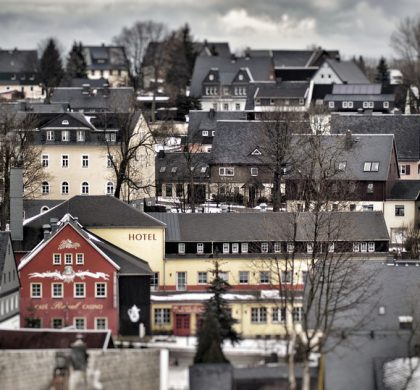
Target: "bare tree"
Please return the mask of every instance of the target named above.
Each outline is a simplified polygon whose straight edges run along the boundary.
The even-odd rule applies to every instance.
[[[408,86],[414,85],[420,88],[420,17],[418,14],[417,16],[407,17],[401,20],[397,26],[396,30],[392,34],[390,43],[399,58],[399,65],[404,77],[404,83]]]
[[[22,166],[24,178],[24,196],[27,198],[34,198],[39,191],[42,181],[48,180],[48,174],[43,170],[41,162],[41,147],[36,146],[35,142],[35,129],[37,125],[37,119],[33,114],[17,113],[4,107],[0,111],[0,165],[1,179],[3,186],[0,204],[1,211],[0,216],[0,226],[3,231],[10,218],[10,169],[15,166]]]

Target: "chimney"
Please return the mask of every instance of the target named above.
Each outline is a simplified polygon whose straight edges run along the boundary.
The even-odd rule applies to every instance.
[[[208,115],[208,116],[210,119],[214,119],[215,117],[215,112],[214,108],[210,108]]]
[[[345,134],[345,149],[347,150],[351,149],[353,143],[352,134],[351,130],[348,129]]]
[[[85,95],[89,95],[90,93],[90,84],[83,84],[82,87],[82,94]]]
[[[44,224],[43,226],[42,224],[43,234],[43,238],[46,239],[48,238],[50,234],[51,226],[48,224]]]
[[[50,218],[51,232],[52,233],[54,233],[57,229],[58,227],[58,223],[60,221],[56,218]]]
[[[17,241],[23,240],[23,169],[20,167],[12,167],[10,174],[10,228],[12,240]]]

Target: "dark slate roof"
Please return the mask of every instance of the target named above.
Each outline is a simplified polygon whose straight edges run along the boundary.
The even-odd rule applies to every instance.
[[[268,84],[260,86],[257,91],[255,97],[258,98],[305,98],[306,94],[309,87],[309,82],[282,82],[275,85]]]
[[[36,72],[36,68],[38,59],[36,50],[16,50],[0,50],[0,73],[32,73]]]
[[[2,275],[3,270],[6,259],[6,258],[7,250],[6,252],[8,241],[9,243],[10,236],[10,232],[0,232],[0,275]]]
[[[84,85],[89,85],[90,87],[97,88],[101,88],[106,84],[108,84],[108,80],[104,78],[95,79],[81,78],[74,78],[69,81],[69,85],[62,85],[62,87],[76,87],[80,88]]]
[[[150,213],[167,225],[166,242],[205,242],[218,241],[223,242],[276,241],[287,241],[291,239],[295,215],[291,213],[277,213],[268,212],[264,213],[216,213],[205,214],[197,213],[193,214],[179,213]],[[388,232],[382,212],[337,212],[335,213],[323,214],[323,218],[328,218],[332,226],[337,225],[340,236],[334,237],[335,241],[362,241],[389,240]],[[313,215],[309,213],[298,213],[296,241],[307,241],[310,237],[310,228],[313,224]],[[320,237],[324,236],[320,232]]]
[[[82,334],[83,340],[87,345],[87,349],[103,349],[114,348],[112,337],[109,331],[93,331],[79,330],[75,331],[47,329],[21,329],[17,330],[0,330],[0,349],[63,349],[70,348],[71,344],[77,339],[77,335]]]
[[[176,152],[172,153],[158,154],[155,159],[155,168],[156,180],[159,182],[172,182],[177,181],[184,182],[188,182],[190,176],[190,172],[188,168],[187,159],[188,157],[190,160],[190,167],[194,168],[193,173],[194,179],[200,181],[209,181],[210,175],[210,171],[209,164],[211,156],[210,153],[191,153],[186,156],[181,152]],[[206,169],[203,173],[202,170]]]
[[[405,331],[399,329],[399,316],[413,316],[413,327],[418,324],[420,319],[418,310],[415,310],[418,297],[420,274],[420,267],[416,266],[418,262],[407,266],[404,261],[394,264],[389,264],[381,262],[366,261],[360,263],[360,273],[372,275],[368,288],[367,294],[368,300],[354,308],[355,315],[347,314],[344,325],[351,328],[352,322],[364,318],[364,325],[353,333],[347,333],[345,340],[326,357],[326,390],[352,390],[356,388],[363,389],[375,389],[374,374],[374,359],[379,358],[387,358],[407,356],[409,339],[413,334],[411,330]],[[378,309],[382,305],[385,309],[385,314],[379,314]],[[418,343],[416,336],[411,346]],[[332,344],[336,341],[331,339]]]
[[[352,61],[340,61],[332,59],[325,59],[328,64],[334,71],[342,81],[351,84],[366,84],[370,82],[357,65]]]
[[[58,205],[62,203],[64,201],[60,200],[37,199],[24,199],[23,204],[25,219],[28,219],[40,214],[41,210],[42,207],[45,206],[49,208],[49,209]]]
[[[398,180],[393,186],[387,199],[392,200],[418,200],[420,193],[420,180]]]
[[[313,50],[273,50],[273,59],[275,68],[288,67],[306,67],[313,55]]]
[[[325,101],[349,101],[347,100],[356,101],[380,101],[378,102],[387,101],[391,101],[391,102],[395,100],[395,95],[387,94],[377,94],[373,95],[363,94],[327,94],[324,98]]]
[[[106,46],[84,46],[83,49],[88,70],[118,69],[124,70],[128,69],[128,60],[127,60],[124,48],[121,46]]]
[[[52,119],[48,122],[39,127],[45,129],[54,129],[59,128],[64,130],[67,129],[85,129],[96,130],[87,119],[83,113],[75,112],[65,112],[57,115]],[[67,125],[61,124],[65,120],[69,121]]]
[[[108,227],[164,227],[164,224],[118,199],[111,196],[83,196],[79,195],[73,197],[48,211],[33,218],[25,222],[24,227],[24,241],[15,243],[17,250],[29,251],[43,239],[43,232],[42,225],[49,224],[51,218],[58,218],[59,220],[68,213],[77,218],[81,224],[87,229],[91,228]]]
[[[248,68],[254,81],[267,81],[274,80],[274,75],[272,63],[272,59],[269,57],[251,57],[247,59],[244,57],[240,57],[233,60],[230,58],[215,56],[212,57],[198,56],[195,63],[191,83],[191,96],[199,97],[202,93],[202,83],[211,69],[217,68],[220,76],[226,84],[230,84],[235,76],[241,68]]]
[[[275,68],[275,75],[277,80],[286,81],[307,81],[312,79],[317,70],[316,68]]]
[[[353,94],[356,95],[374,95],[381,94],[382,90],[382,84],[333,84],[332,94],[343,95]]]
[[[95,88],[91,85],[90,93],[83,93],[83,87],[64,87],[54,88],[51,100],[52,103],[57,103],[68,104],[71,109],[77,110],[82,109],[87,110],[128,111],[132,106],[134,99],[134,90],[130,87],[106,88]]]
[[[224,120],[247,119],[247,113],[240,111],[217,111],[213,110],[207,111],[198,110],[189,112],[188,137],[188,142],[201,142],[202,138],[202,131],[205,130],[210,132],[216,130],[217,120]]]
[[[211,56],[230,57],[232,53],[231,54],[229,43],[227,42],[207,42],[207,41],[202,44],[200,48],[198,48],[199,54],[199,56]]]
[[[398,156],[399,160],[419,160],[420,156],[420,115],[397,115],[391,114],[373,115],[333,113],[331,117],[331,133],[344,133],[349,130],[356,134],[394,134],[395,138]]]

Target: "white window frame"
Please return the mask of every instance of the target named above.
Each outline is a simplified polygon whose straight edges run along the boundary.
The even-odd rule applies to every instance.
[[[42,298],[42,283],[37,282],[35,283],[30,283],[30,297],[33,298],[37,299]],[[37,287],[38,286],[40,291],[35,294],[34,293],[35,287]]]
[[[242,244],[241,242],[241,253],[248,253],[249,249],[249,246],[247,242],[243,242]]]
[[[59,253],[53,253],[53,265],[61,265],[61,254]]]
[[[63,181],[60,186],[62,196],[63,195],[68,195],[69,193],[69,183],[67,181]]]
[[[384,101],[383,104],[383,108],[389,108],[389,101]]]
[[[41,164],[43,168],[45,168],[49,167],[49,155],[47,154],[43,154],[41,158]]]
[[[64,256],[64,265],[72,265],[73,263],[73,257],[72,253],[65,253]]]
[[[286,308],[282,307],[273,307],[272,310],[272,322],[275,323],[282,323],[286,322]]]
[[[203,130],[202,132],[202,136],[205,137],[207,137],[209,133],[207,130]]]
[[[303,318],[303,308],[301,307],[293,307],[292,310],[292,318],[294,322],[302,322]]]
[[[353,252],[360,252],[360,243],[358,242],[353,242]]]
[[[178,254],[180,254],[184,255],[185,253],[185,243],[178,243]]]
[[[368,252],[373,253],[371,252],[375,252],[375,242],[368,242]]]
[[[70,131],[68,130],[65,130],[61,131],[61,141],[64,142],[69,142],[70,140]]]
[[[223,254],[229,254],[230,252],[230,244],[228,243],[223,243]]]
[[[330,253],[334,253],[335,249],[335,244],[333,241],[332,243],[328,243],[328,252]]]
[[[69,166],[69,156],[68,154],[65,154],[61,155],[61,167],[64,168],[68,168]]]
[[[270,271],[260,271],[259,276],[259,284],[270,284],[271,280],[271,278]]]
[[[96,282],[95,285],[95,298],[107,298],[107,283],[103,282]],[[98,294],[98,289],[100,286],[104,286],[104,293],[102,294]]]
[[[364,253],[367,253],[367,242],[361,242],[360,245],[360,251]]]
[[[226,282],[230,281],[229,280],[229,272],[227,271],[219,271],[218,275],[220,279],[221,279]]]
[[[281,253],[281,242],[274,242],[273,247],[274,254],[275,253]]]
[[[313,248],[314,249],[313,243],[307,243],[306,245],[307,249],[307,253],[310,254],[314,253],[313,252]]]
[[[288,270],[290,271],[281,271],[281,283],[284,284],[291,284],[293,280],[293,276],[292,271]]]
[[[287,245],[287,252],[289,253],[293,253],[295,249],[294,243],[288,242]]]
[[[64,287],[63,283],[57,283],[55,282],[51,284],[51,297],[54,298],[63,298],[64,294]],[[60,287],[61,294],[55,294],[54,288],[57,287],[55,286]]]
[[[83,181],[85,182],[82,182],[81,187],[81,194],[84,195],[88,195],[90,191],[89,184],[87,181]]]
[[[84,142],[85,140],[85,131],[83,130],[78,130],[77,133],[77,142]]]
[[[204,254],[204,243],[197,243],[197,254]]]
[[[76,298],[85,298],[86,296],[86,283],[82,282],[76,282],[78,283],[74,283],[73,288],[73,297]],[[79,286],[83,286],[83,295],[77,295],[77,287]]]
[[[187,272],[185,271],[180,271],[176,272],[176,290],[179,291],[186,291],[187,289]],[[179,283],[180,281],[180,277],[183,276],[184,282],[185,283]]]
[[[208,272],[206,271],[198,271],[197,274],[197,284],[208,284]]]
[[[75,328],[81,330],[86,329],[86,318],[84,317],[74,317],[73,323]],[[77,324],[80,319],[83,323],[83,327],[79,327]]]
[[[108,328],[108,318],[106,317],[95,317],[94,322],[95,326],[95,330],[107,330]],[[98,322],[100,321],[104,321],[104,327],[100,326],[98,326]]]
[[[76,265],[83,265],[84,263],[84,253],[76,253]]]
[[[268,242],[262,242],[261,245],[261,253],[268,253],[269,249],[269,247]]]
[[[42,195],[48,195],[50,192],[50,186],[49,182],[45,181],[41,183],[41,189]]]
[[[330,109],[331,108],[335,108],[335,104],[334,101],[329,101],[328,105]]]
[[[84,155],[81,156],[81,167],[84,168],[88,168],[89,166],[89,155],[84,154]]]
[[[219,167],[219,176],[234,176],[234,167]]]
[[[249,284],[249,271],[239,271],[239,275],[238,276],[239,280],[239,284]],[[241,278],[244,276],[246,276],[246,280],[247,281],[243,281],[245,278]]]
[[[46,132],[46,140],[49,141],[54,141],[55,139],[55,132],[50,130]]]
[[[251,323],[256,324],[266,324],[267,322],[267,308],[265,307],[251,307],[251,312],[250,310],[251,318]]]
[[[109,180],[106,184],[106,195],[114,195],[114,183],[110,181]]]
[[[155,308],[154,311],[154,324],[157,325],[169,325],[171,322],[171,309],[169,308]]]
[[[239,252],[239,243],[232,243],[232,253],[234,254],[238,254]]]
[[[251,176],[258,176],[258,168],[254,167],[253,166],[250,170],[251,172]]]

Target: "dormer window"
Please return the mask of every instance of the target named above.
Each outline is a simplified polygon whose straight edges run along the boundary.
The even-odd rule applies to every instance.
[[[343,161],[339,162],[338,166],[338,170],[341,171],[345,171],[346,167],[346,161]]]
[[[83,130],[79,130],[78,132],[77,130],[77,141],[80,142],[84,142],[85,140],[85,132]]]
[[[62,131],[61,134],[61,141],[66,142],[70,141],[70,132],[68,131]]]
[[[364,163],[364,166],[363,171],[366,172],[378,172],[379,170],[379,162],[370,162],[368,161]]]
[[[14,74],[11,76],[11,80],[16,80],[16,74]]]
[[[244,78],[243,74],[239,74],[238,77],[239,80],[242,81],[244,80]]]
[[[201,167],[201,168],[200,172],[203,173],[205,173],[207,169],[207,168],[208,167],[205,166]]]
[[[62,123],[62,125],[69,125],[69,121],[67,120],[63,120]]]
[[[215,131],[212,131],[211,133],[214,138],[215,135]]]
[[[202,132],[202,136],[205,137],[209,136],[208,135],[208,131],[204,130]]]
[[[171,171],[172,173],[176,173],[177,171],[177,167],[172,167]]]
[[[209,75],[209,80],[212,81],[214,80],[214,75],[212,74]]]
[[[160,173],[164,173],[166,171],[166,167],[165,166],[161,166],[163,167],[160,167]]]
[[[383,108],[389,108],[389,102],[388,101],[384,101],[383,104]]]
[[[261,155],[262,153],[257,149],[256,149],[250,154],[253,155]]]
[[[47,141],[54,141],[54,131],[47,131],[46,136]]]
[[[253,168],[255,167],[251,168],[251,176],[258,176],[258,168]]]

